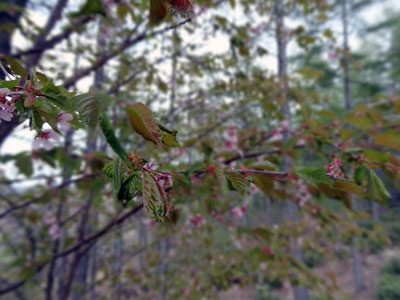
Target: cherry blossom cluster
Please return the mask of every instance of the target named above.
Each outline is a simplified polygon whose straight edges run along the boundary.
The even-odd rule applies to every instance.
[[[342,171],[341,168],[342,164],[342,160],[340,159],[334,159],[332,162],[327,165],[326,166],[326,175],[334,178],[345,177],[345,175]]]
[[[44,130],[34,139],[32,147],[34,151],[40,149],[38,148],[43,148],[46,150],[51,150],[54,146],[54,141],[58,141],[60,139],[60,135],[55,132],[56,131],[50,130]],[[71,126],[69,122],[73,119],[73,118],[72,114],[66,113],[65,112],[61,110],[58,114],[58,120],[57,127],[61,130],[69,130]]]
[[[224,145],[220,150],[220,151],[227,152],[238,152],[239,154],[243,154],[243,153],[238,146],[238,138],[237,129],[234,125],[230,125],[227,129],[224,134],[225,140]]]
[[[294,200],[298,203],[299,206],[302,206],[310,200],[311,196],[311,195],[309,192],[307,187],[301,179],[297,180],[295,187],[296,188],[296,192],[294,196]]]
[[[15,108],[14,102],[10,101],[7,100],[7,97],[10,92],[9,89],[5,88],[1,88],[0,91],[0,122],[1,124],[1,120],[7,121],[11,121],[13,117],[13,112]]]
[[[272,135],[270,139],[269,140],[270,142],[281,141],[283,140],[284,136],[284,134],[289,132],[289,126],[290,128],[289,121],[285,120],[283,120],[280,125],[276,128],[272,130]]]
[[[60,237],[61,233],[61,228],[60,230],[59,224],[56,219],[51,213],[47,212],[46,212],[43,217],[43,223],[49,226],[49,229],[48,232],[51,237],[56,238]]]
[[[198,214],[190,216],[189,216],[187,220],[189,224],[195,227],[198,227],[205,224],[205,220],[202,215]]]

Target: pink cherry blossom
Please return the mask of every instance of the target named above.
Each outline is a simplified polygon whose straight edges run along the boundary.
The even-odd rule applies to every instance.
[[[188,219],[190,224],[191,224],[195,227],[198,227],[204,224],[205,222],[204,218],[199,214],[195,214],[197,215],[192,216]]]
[[[60,237],[61,233],[61,230],[57,223],[53,224],[52,224],[49,229],[48,233],[54,238],[56,238]]]
[[[142,222],[143,224],[150,227],[154,225],[157,221],[155,219],[147,218],[148,219],[144,219]]]
[[[56,223],[56,219],[55,218],[51,213],[47,212],[43,215],[43,222],[47,225],[51,225]]]
[[[243,217],[247,209],[246,206],[241,206],[239,207],[235,207],[231,209],[231,214],[235,217]]]
[[[1,88],[0,91],[0,122],[1,124],[1,120],[7,121],[11,121],[11,120],[13,117],[13,112],[15,109],[14,103],[7,100],[6,98],[7,96],[10,92],[10,90],[6,88]]]
[[[47,150],[51,150],[54,146],[51,140],[59,140],[60,136],[55,132],[51,130],[44,130],[34,139],[32,147],[33,147],[33,150],[37,150],[42,147]]]
[[[61,110],[58,114],[58,124],[57,124],[60,130],[64,130],[66,131],[70,129],[71,127],[70,123],[68,121],[74,120],[72,114],[68,113],[65,113],[65,112]]]

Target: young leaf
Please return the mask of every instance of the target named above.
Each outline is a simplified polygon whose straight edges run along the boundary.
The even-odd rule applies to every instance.
[[[38,97],[33,104],[34,110],[39,114],[42,119],[50,125],[53,130],[59,133],[60,133],[57,127],[58,119],[58,109],[44,98]],[[38,119],[34,120],[38,122],[40,123]]]
[[[82,6],[78,12],[75,12],[70,15],[73,17],[89,16],[92,15],[97,14],[101,15],[105,17],[107,13],[105,9],[101,0],[87,0],[83,6]]]
[[[323,168],[305,168],[307,169],[303,169],[296,172],[299,177],[308,182],[312,184],[317,184],[321,183],[330,185],[330,187],[333,183],[333,180],[330,178],[326,176],[326,170]]]
[[[71,104],[72,109],[78,112],[83,122],[89,126],[89,128],[94,129],[96,126],[99,118],[104,111],[108,104],[109,104],[110,98],[100,94],[95,94],[87,93],[71,97],[69,100]]]
[[[157,125],[152,112],[147,106],[140,102],[132,106],[127,106],[126,109],[130,123],[135,131],[141,135],[144,138],[162,147],[165,149],[164,144],[160,141],[161,133]]]
[[[139,181],[138,183],[139,178],[137,174],[133,174],[122,183],[120,190],[118,194],[118,200],[123,204],[121,205],[126,206],[128,203],[133,197],[138,187]]]
[[[167,13],[168,6],[165,0],[150,0],[150,2],[149,21],[150,25],[156,25],[158,24],[163,20]]]
[[[102,115],[100,119],[100,126],[106,139],[108,143],[114,151],[124,162],[130,166],[131,166],[131,161],[130,161],[126,152],[121,145],[115,135],[113,131],[112,125],[110,123],[106,115]]]
[[[389,193],[381,180],[372,169],[369,169],[368,176],[367,193],[367,197],[372,200],[381,203],[386,204],[388,200],[391,196],[390,193]]]
[[[357,167],[354,173],[354,179],[358,185],[361,185],[368,171],[368,170],[364,165],[360,165],[362,166]]]
[[[26,78],[27,76],[26,72],[24,68],[19,62],[19,61],[9,56],[5,55],[1,55],[2,58],[9,64],[10,68],[14,74],[20,75],[22,78]]]
[[[32,160],[30,156],[23,154],[18,157],[15,163],[19,171],[23,174],[28,177],[32,175],[33,173],[33,169]]]
[[[166,209],[165,204],[156,183],[151,175],[146,172],[143,176],[142,185],[143,203],[145,207],[152,217],[159,221],[163,222],[165,219]]]
[[[122,161],[121,159],[116,159],[113,163],[113,171],[112,182],[113,190],[116,195],[120,195],[119,194],[121,188],[122,182],[124,175]]]
[[[235,189],[242,195],[247,193],[250,186],[250,184],[245,177],[241,174],[237,172],[233,172],[227,171],[225,173],[226,177]]]

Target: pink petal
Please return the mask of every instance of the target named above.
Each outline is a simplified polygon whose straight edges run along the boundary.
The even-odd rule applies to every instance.
[[[53,149],[54,146],[52,142],[48,140],[44,140],[43,139],[42,144],[44,148],[44,149],[49,150]]]
[[[60,135],[53,131],[49,131],[48,134],[49,138],[56,140],[59,140],[60,139]]]
[[[64,121],[59,121],[58,124],[59,129],[65,131],[69,130],[71,127],[71,126],[68,122]]]
[[[41,140],[39,138],[35,138],[35,139],[32,144],[33,151],[34,150],[38,150],[40,148],[41,144]]]

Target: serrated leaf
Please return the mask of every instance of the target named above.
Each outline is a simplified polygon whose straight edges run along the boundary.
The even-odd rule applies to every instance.
[[[53,130],[59,133],[60,133],[57,127],[58,119],[58,115],[59,109],[49,102],[44,98],[39,97],[34,100],[33,106],[35,110],[40,116],[43,120],[49,124]]]
[[[112,161],[108,163],[103,167],[103,173],[109,177],[110,178],[114,177],[113,176],[113,168],[114,162]]]
[[[78,112],[80,117],[82,121],[92,129],[95,129],[99,118],[106,108],[110,101],[110,98],[99,94],[86,93],[80,95],[74,96],[69,99],[71,107],[73,110]]]
[[[150,25],[156,25],[158,24],[163,20],[167,13],[168,6],[165,0],[150,0],[150,2],[149,21]]]
[[[356,183],[347,181],[337,180],[334,183],[334,187],[342,191],[357,195],[363,197],[364,195],[363,191],[360,188]]]
[[[227,178],[234,188],[242,195],[247,193],[249,189],[250,185],[250,184],[246,178],[241,174],[237,172],[225,171],[225,174]]]
[[[144,173],[142,181],[142,185],[143,203],[145,207],[150,214],[152,218],[154,218],[158,221],[164,221],[165,219],[166,209],[165,204],[156,183],[151,175],[147,173]]]
[[[34,129],[40,131],[44,122],[35,106],[33,106],[32,109],[32,121],[33,121],[32,125]]]
[[[367,191],[367,198],[374,201],[379,202],[377,203],[387,204],[387,202],[390,198],[391,197],[390,193],[389,193],[381,180],[372,169],[369,169],[368,176]]]
[[[126,109],[130,123],[135,131],[140,134],[143,138],[156,144],[160,146],[164,149],[166,149],[160,139],[161,133],[154,118],[153,114],[149,108],[145,105],[140,102],[132,106],[127,106]]]
[[[254,174],[253,175],[253,181],[256,186],[266,194],[270,194],[274,187],[274,183],[271,177],[261,174],[256,173]]]
[[[181,147],[181,146],[177,140],[176,137],[177,136],[170,133],[163,133],[162,137],[162,141],[165,146],[170,147]]]
[[[108,143],[114,151],[124,162],[130,166],[131,166],[131,162],[128,157],[128,155],[119,142],[114,133],[113,128],[105,114],[103,115],[100,120],[100,126],[106,139]]]
[[[357,184],[361,185],[364,179],[367,174],[368,169],[363,165],[362,165],[358,167],[357,167],[354,173],[354,175],[353,177]]]
[[[307,169],[303,169],[296,172],[298,176],[307,182],[311,184],[317,184],[321,183],[325,184],[332,185],[334,181],[330,178],[326,176],[326,170],[322,168],[305,168]]]
[[[134,195],[137,190],[138,183],[139,178],[137,174],[133,174],[124,181],[121,186],[120,190],[118,194],[118,200],[123,204],[121,205],[126,206],[128,202],[132,199]]]
[[[121,159],[116,159],[113,163],[112,183],[114,193],[117,195],[119,194],[121,188],[122,182],[124,175],[122,161]]]

